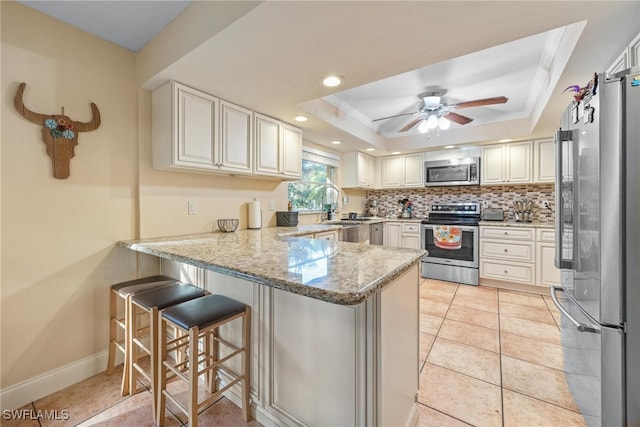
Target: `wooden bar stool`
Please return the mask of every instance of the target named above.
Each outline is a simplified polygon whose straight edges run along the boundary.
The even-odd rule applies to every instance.
[[[124,357],[123,373],[121,389],[122,396],[129,394],[129,381],[127,341],[127,320],[128,314],[131,309],[131,302],[130,297],[138,293],[146,291],[160,287],[178,283],[178,281],[167,276],[157,275],[118,283],[111,286],[110,295],[110,324],[109,337],[110,335],[107,369],[106,374],[110,375],[114,372],[115,365],[116,351],[120,351]]]
[[[250,333],[251,324],[250,315],[250,307],[225,296],[214,294],[172,306],[162,311],[159,329],[159,388],[156,420],[159,426],[163,425],[167,397],[188,416],[189,427],[197,427],[199,412],[221,396],[227,390],[238,382],[242,382],[242,407],[244,420],[249,421],[251,417],[249,401]],[[238,318],[242,318],[242,347],[237,347],[219,337],[218,332],[219,327]],[[167,390],[167,380],[176,376],[187,383],[189,387],[187,405],[183,404]],[[199,403],[198,398],[198,379],[205,374],[206,389],[212,394]],[[242,355],[242,372],[238,373],[223,364],[237,355]],[[232,380],[218,391],[216,384],[216,378],[218,370],[228,375]],[[183,361],[169,358],[169,353],[187,347],[187,359]],[[176,326],[187,334],[171,339],[167,339],[167,328],[171,326]],[[232,351],[221,359],[219,354],[219,343]]]
[[[189,284],[178,282],[178,283],[156,289],[138,293],[131,297],[131,308],[128,321],[129,369],[129,386],[131,394],[135,394],[138,390],[137,384],[138,374],[146,379],[151,389],[153,399],[152,406],[154,419],[156,415],[156,410],[158,383],[158,343],[159,337],[157,331],[159,323],[159,311],[170,306],[202,297],[206,294],[205,290]],[[137,317],[139,313],[148,315],[149,327],[140,327]],[[139,364],[139,359],[148,355],[150,359],[150,368],[147,370]],[[176,355],[177,360],[181,358]]]

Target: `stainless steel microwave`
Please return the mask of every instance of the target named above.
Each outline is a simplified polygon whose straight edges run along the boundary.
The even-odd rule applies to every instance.
[[[435,161],[425,161],[425,186],[451,186],[480,185],[480,157],[468,157],[465,158]]]

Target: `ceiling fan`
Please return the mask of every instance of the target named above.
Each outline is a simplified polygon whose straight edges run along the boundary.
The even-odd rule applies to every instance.
[[[471,122],[473,119],[455,112],[455,110],[480,106],[506,103],[509,99],[503,96],[481,99],[453,104],[448,104],[446,99],[443,96],[446,90],[437,90],[421,93],[418,97],[422,99],[422,104],[417,112],[400,114],[376,119],[372,122],[393,118],[412,115],[416,117],[398,132],[404,132],[408,131],[419,123],[421,132],[426,132],[430,129],[445,129],[449,127],[451,121],[461,125],[465,125]]]

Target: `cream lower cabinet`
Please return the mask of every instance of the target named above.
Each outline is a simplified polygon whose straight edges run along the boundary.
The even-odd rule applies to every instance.
[[[555,257],[555,235],[554,230],[544,229],[536,229],[536,269],[537,282],[536,284],[545,286],[560,285],[561,279],[560,270],[555,267],[554,259]]]
[[[521,227],[480,226],[480,272],[481,284],[507,285],[509,284],[539,286],[547,287],[553,284],[559,283],[559,272],[553,265],[554,251],[554,229],[549,229]]]
[[[331,230],[333,231],[317,232],[313,234],[313,238],[327,240],[337,241],[339,240],[340,232],[342,230]]]
[[[204,287],[211,292],[225,295],[251,307],[251,383],[250,396],[253,415],[260,424],[266,426],[370,426],[377,427],[414,425],[416,421],[418,381],[419,289],[419,270],[418,263],[360,304],[350,306],[334,304],[281,290],[270,286],[172,261],[162,260],[163,274]],[[220,328],[220,337],[238,346],[241,338],[240,324],[234,321]],[[241,401],[240,387],[235,385],[225,392],[226,397],[239,406]],[[239,360],[231,360],[226,364],[233,370],[239,370]],[[220,372],[220,386],[227,385],[230,379]],[[296,266],[293,259],[290,272],[306,266]]]
[[[420,224],[411,222],[384,222],[384,246],[420,249]]]

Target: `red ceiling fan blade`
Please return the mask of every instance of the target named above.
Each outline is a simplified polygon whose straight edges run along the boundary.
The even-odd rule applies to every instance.
[[[399,130],[399,132],[405,132],[411,129],[412,128],[421,121],[423,120],[423,117],[419,117],[409,122],[406,126]]]
[[[376,119],[372,120],[372,122],[381,121],[379,120],[384,120],[397,117],[401,117],[411,115],[419,114],[419,112],[410,112],[412,113],[407,113],[399,114],[381,118]]]
[[[448,112],[448,113],[444,115],[446,119],[461,125],[465,125],[473,121],[473,119],[466,116],[464,116],[454,112]]]
[[[498,104],[506,103],[509,99],[503,96],[499,97],[495,97],[464,102],[458,103],[454,105],[456,109],[460,109],[480,106]]]

